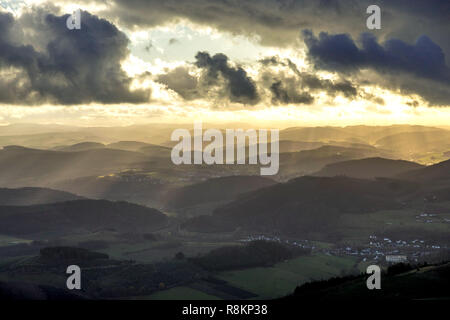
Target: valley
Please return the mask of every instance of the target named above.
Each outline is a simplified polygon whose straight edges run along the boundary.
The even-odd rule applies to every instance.
[[[342,127],[292,128],[280,131],[280,171],[276,176],[260,177],[258,165],[197,165],[176,166],[170,160],[170,148],[162,133],[148,136],[140,141],[127,139],[142,128],[94,129],[66,129],[58,142],[49,140],[49,145],[35,145],[33,136],[0,137],[0,142],[22,142],[22,146],[4,146],[0,153],[0,284],[22,282],[54,288],[49,293],[64,289],[62,266],[70,261],[43,261],[39,258],[45,248],[77,248],[106,255],[107,259],[90,262],[83,258],[76,258],[78,264],[86,262],[88,289],[81,298],[112,299],[222,299],[273,299],[291,294],[296,287],[309,282],[359,274],[370,264],[378,264],[387,269],[386,255],[405,255],[410,264],[433,263],[449,259],[450,233],[450,163],[447,144],[430,140],[430,132],[438,132],[445,138],[445,129],[411,126],[370,127]],[[274,257],[280,254],[279,260],[252,259],[246,248],[259,244],[266,250],[276,250],[263,256]],[[411,134],[428,142],[414,145],[414,152],[400,148],[395,145]],[[96,139],[82,140],[95,132]],[[46,134],[41,126],[38,135]]]

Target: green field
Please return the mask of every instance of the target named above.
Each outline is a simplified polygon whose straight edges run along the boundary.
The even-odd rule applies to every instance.
[[[176,287],[158,292],[154,294],[149,296],[139,297],[135,297],[132,299],[139,300],[187,300],[185,299],[194,300],[219,300],[219,298],[205,293],[198,290],[183,286],[179,286],[181,287]]]
[[[355,266],[357,259],[353,257],[340,257],[324,255],[314,255],[312,256],[302,257],[276,264],[275,266],[268,268],[253,268],[244,270],[224,272],[220,273],[218,277],[229,282],[232,285],[257,294],[259,299],[275,298],[292,293],[296,286],[312,280],[326,279],[332,277],[355,271]]]
[[[106,249],[97,250],[97,251],[108,254],[113,258],[120,259],[132,260],[144,263],[151,263],[169,259],[173,259],[176,253],[181,252],[188,257],[194,257],[201,254],[205,254],[210,251],[227,245],[240,245],[240,243],[234,242],[209,242],[168,240],[170,241],[159,241],[136,243],[121,243],[112,245]]]
[[[257,299],[267,299],[279,297],[292,293],[297,286],[309,281],[329,278],[352,272],[358,272],[356,268],[357,264],[357,259],[353,257],[340,257],[325,255],[317,255],[302,257],[279,263],[272,267],[264,268],[252,268],[243,270],[222,272],[216,275],[220,279],[227,281],[229,285],[254,293],[258,295]],[[135,297],[131,299],[173,300],[194,299],[203,299],[207,300],[220,298],[213,295],[189,287],[181,286],[157,292],[157,293],[147,296]]]
[[[442,221],[443,218],[450,218],[450,214],[439,214],[437,218],[431,218],[436,221],[432,223],[427,223],[416,221],[416,216],[420,214],[423,210],[415,209],[405,209],[403,210],[387,210],[359,215],[354,215],[348,214],[342,215],[341,220],[342,225],[339,229],[345,236],[345,241],[349,243],[358,244],[367,243],[368,236],[380,232],[386,232],[390,230],[399,228],[407,230],[408,229],[421,230],[426,233],[431,233],[435,232],[442,233],[450,233],[450,224]]]

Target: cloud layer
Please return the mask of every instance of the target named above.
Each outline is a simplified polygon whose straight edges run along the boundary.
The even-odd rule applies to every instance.
[[[331,35],[322,31],[317,38],[310,30],[304,30],[303,34],[305,43],[308,48],[308,55],[314,64],[316,68],[345,73],[357,72],[363,69],[370,69],[382,75],[387,75],[386,79],[390,88],[395,87],[421,95],[432,103],[439,104],[450,104],[450,68],[446,65],[445,56],[442,49],[428,37],[424,35],[418,38],[414,44],[410,44],[398,39],[390,39],[381,44],[377,40],[371,33],[360,34],[359,47],[348,34],[339,34]],[[425,83],[430,81],[436,86],[434,90],[429,90]],[[417,86],[410,80],[415,79]],[[438,91],[441,87],[442,92]]]
[[[0,72],[2,76],[0,82],[0,102],[11,104],[34,104],[51,103],[67,105],[96,102],[107,104],[128,102],[133,103],[140,103],[149,101],[149,92],[144,90],[130,91],[131,80],[121,68],[121,61],[127,57],[128,53],[127,47],[129,39],[110,22],[82,11],[82,30],[70,30],[65,26],[68,15],[58,16],[40,11],[36,11],[23,16],[20,20],[15,20],[11,14],[0,13]],[[26,39],[36,45],[21,43],[25,38],[23,34],[38,34],[39,39]],[[46,43],[38,43],[42,40]]]
[[[448,56],[450,52],[450,40],[447,33],[450,28],[450,20],[448,15],[450,11],[450,2],[446,0],[391,0],[387,1],[379,0],[268,0],[261,1],[247,0],[192,0],[188,1],[168,0],[113,0],[114,5],[105,10],[105,13],[115,17],[124,25],[137,28],[162,25],[182,19],[187,19],[195,23],[214,27],[234,34],[257,35],[263,44],[277,46],[293,46],[298,39],[300,30],[307,28],[311,29],[315,32],[332,30],[337,33],[348,33],[354,36],[366,29],[366,8],[374,3],[382,8],[382,29],[376,32],[384,38],[394,37],[412,41],[422,34],[426,34],[441,46]]]
[[[82,11],[82,30],[70,30],[66,28],[67,15],[58,14],[48,6],[31,8],[19,17],[0,12],[0,104],[29,105],[52,104],[56,105],[105,104],[145,104],[151,102],[151,90],[133,87],[133,80],[155,82],[169,90],[171,99],[176,91],[181,101],[192,103],[201,99],[204,105],[232,104],[244,108],[256,106],[289,105],[313,105],[323,96],[325,103],[333,104],[333,98],[340,96],[350,100],[365,99],[369,103],[384,104],[384,99],[364,90],[364,86],[380,87],[402,95],[418,95],[433,105],[450,106],[450,37],[448,37],[450,4],[449,0],[393,0],[389,1],[353,0],[260,0],[194,0],[188,1],[160,0],[83,0],[81,4],[90,4],[96,15]],[[244,62],[221,50],[207,52],[200,45],[191,61],[177,61],[176,67],[167,69],[162,73],[137,72],[135,78],[131,78],[121,67],[122,62],[129,57],[130,40],[121,29],[128,34],[157,26],[164,26],[187,19],[197,25],[211,27],[234,35],[255,36],[261,45],[271,46],[270,56],[261,60],[261,56]],[[366,33],[366,9],[369,4],[378,4],[382,9],[382,30]],[[300,68],[290,58],[273,56],[278,48],[303,55],[308,62]],[[176,38],[165,39],[166,45],[182,49],[189,41],[178,42]],[[146,56],[153,52],[159,39],[146,39]],[[330,72],[326,78],[319,71]],[[70,3],[64,0],[58,0],[58,4]]]

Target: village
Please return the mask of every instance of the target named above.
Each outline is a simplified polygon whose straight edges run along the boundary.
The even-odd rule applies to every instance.
[[[287,245],[295,246],[306,249],[311,249],[312,253],[316,254],[320,253],[328,255],[341,256],[353,256],[361,258],[361,262],[403,262],[418,263],[426,261],[426,257],[432,254],[439,253],[440,251],[445,252],[449,250],[449,246],[433,243],[433,244],[421,239],[407,240],[394,240],[384,237],[378,237],[375,235],[370,235],[366,245],[352,246],[348,244],[344,245],[338,245],[330,247],[324,246],[317,242],[304,239],[300,240],[282,239],[276,236],[258,235],[249,235],[248,237],[240,240],[242,242],[247,242],[260,240],[267,241],[273,241],[283,243]]]

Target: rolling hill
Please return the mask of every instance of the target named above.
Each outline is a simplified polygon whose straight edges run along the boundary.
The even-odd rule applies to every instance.
[[[285,129],[280,132],[280,139],[283,140],[302,141],[306,141],[327,142],[331,140],[338,141],[343,141],[359,143],[364,143],[364,141],[358,137],[351,133],[347,133],[343,128],[337,127],[294,127]]]
[[[428,182],[439,181],[443,181],[450,180],[450,160],[447,160],[436,164],[419,169],[403,173],[398,175],[399,178],[418,181]]]
[[[384,137],[378,140],[375,144],[378,147],[393,150],[399,155],[408,156],[415,154],[434,151],[441,152],[450,148],[450,131],[438,129],[440,130],[436,130],[415,132],[404,132]]]
[[[186,228],[192,230],[207,230],[208,226],[216,231],[220,227],[224,230],[231,230],[238,227],[257,232],[280,232],[284,234],[299,235],[305,236],[309,234],[312,239],[314,234],[321,233],[323,237],[333,238],[340,236],[336,233],[341,214],[361,214],[374,212],[387,209],[398,209],[403,206],[397,198],[415,191],[417,186],[411,183],[388,179],[366,180],[343,177],[311,177],[305,176],[248,193],[231,202],[216,209],[211,217],[206,216],[194,218],[185,224]]]
[[[33,149],[15,146],[9,146],[0,150],[0,185],[10,187],[33,186],[46,186],[53,182],[66,179],[95,175],[103,175],[108,174],[132,167],[137,163],[144,162],[149,159],[144,155],[145,154],[120,150],[108,149],[97,149],[75,152],[54,151]]]
[[[148,145],[143,147],[139,149],[139,153],[140,152],[148,156],[155,157],[157,157],[167,159],[167,161],[170,161],[171,148],[166,147],[157,145],[148,144]]]
[[[401,160],[395,160],[380,158],[367,158],[365,159],[352,160],[328,164],[321,170],[313,175],[318,176],[326,176],[330,177],[335,176],[345,176],[364,179],[372,179],[378,177],[393,177],[401,173],[425,167],[417,163]]]
[[[324,146],[316,149],[300,151],[301,152],[283,153],[280,154],[280,169],[279,171],[281,176],[291,178],[296,176],[312,174],[320,170],[325,166],[332,163],[356,159],[360,159],[370,157],[387,155],[384,152],[376,149],[360,148],[351,148],[336,146]]]
[[[154,158],[163,158],[170,162],[170,158],[171,148],[154,144],[147,143],[136,141],[121,141],[113,143],[107,145],[107,148],[128,151],[143,153],[147,156]]]
[[[113,229],[122,232],[130,232],[149,231],[154,230],[166,224],[167,218],[164,214],[155,209],[141,206],[125,202],[114,202],[103,200],[75,200],[70,201],[48,204],[28,206],[0,206],[0,234],[12,236],[26,236],[27,238],[36,239],[42,238],[49,239],[56,237],[77,233],[77,234],[88,233],[104,229]]]
[[[107,145],[108,148],[115,149],[130,151],[138,151],[142,148],[148,146],[150,146],[150,144],[142,142],[136,141],[120,141],[118,142],[112,143]]]
[[[182,187],[175,190],[167,195],[166,203],[169,208],[180,208],[189,207],[204,203],[231,200],[240,194],[252,191],[275,184],[275,181],[268,178],[257,176],[230,176],[210,179],[199,183]]]
[[[67,192],[43,188],[39,188],[27,187],[26,188],[12,189],[4,188],[0,188],[0,206],[22,206],[42,204],[60,202],[83,199],[84,198]]]
[[[437,264],[417,266],[415,267],[409,265],[399,264],[389,267],[386,272],[382,274],[382,290],[368,290],[366,285],[367,275],[363,274],[359,275],[335,278],[307,283],[297,288],[293,294],[284,299],[292,301],[290,302],[299,301],[323,302],[336,301],[342,302],[347,301],[370,301],[372,302],[381,300],[395,302],[415,301],[415,303],[420,300],[429,302],[439,300],[448,301],[449,297],[448,287],[450,284],[450,262]],[[404,304],[399,305],[404,308]]]
[[[51,124],[44,124],[22,123],[14,123],[7,125],[0,125],[0,136],[26,135],[30,135],[37,134],[55,132],[72,132],[78,129],[74,126]]]
[[[402,125],[380,126],[374,126],[357,125],[353,126],[347,126],[343,128],[344,131],[359,137],[364,140],[368,143],[373,144],[382,138],[403,133],[424,132],[436,132],[437,135],[441,132],[445,132],[445,130],[438,128],[426,126],[416,125]]]
[[[45,149],[50,149],[61,146],[69,146],[74,144],[81,143],[88,141],[102,143],[106,140],[107,142],[108,139],[91,134],[82,132],[66,132],[56,132],[42,133],[23,135],[4,136],[0,136],[0,146],[18,145],[23,146],[30,148]]]
[[[71,152],[84,151],[94,149],[100,149],[105,147],[105,145],[101,143],[95,142],[82,142],[80,143],[79,143],[67,146],[61,146],[53,148],[54,151],[64,151]]]
[[[110,176],[93,176],[70,179],[60,181],[53,186],[58,189],[78,194],[89,198],[100,199],[126,201],[134,203],[146,205],[152,207],[157,207],[162,206],[163,197],[166,192],[171,189],[167,184],[163,183],[158,179],[152,179],[145,175],[135,174],[128,175],[126,174],[117,174]]]
[[[21,282],[8,282],[0,281],[0,300],[5,301],[41,300],[58,301],[83,300],[87,299],[82,296],[71,292],[65,289],[52,287],[50,286]]]

